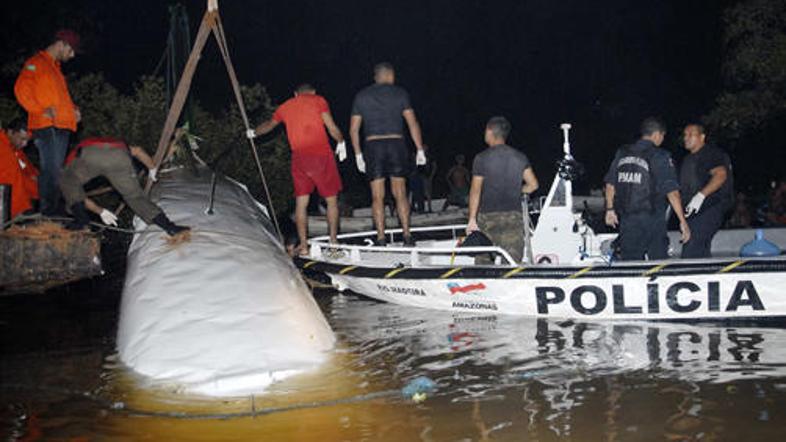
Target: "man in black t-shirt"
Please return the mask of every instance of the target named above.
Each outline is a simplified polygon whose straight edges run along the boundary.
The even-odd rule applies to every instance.
[[[706,144],[705,128],[702,124],[692,123],[685,127],[683,135],[684,144],[689,153],[683,160],[680,170],[680,188],[683,201],[690,201],[686,207],[686,214],[693,237],[683,245],[681,258],[707,258],[711,256],[711,243],[714,236],[723,223],[726,212],[732,207],[733,189],[730,161],[728,155],[716,147]]]
[[[619,238],[621,260],[668,259],[668,242],[666,216],[666,202],[670,204],[680,223],[683,244],[690,239],[691,232],[684,215],[675,168],[668,152],[659,148],[665,138],[666,128],[660,120],[655,118],[646,118],[641,125],[641,138],[633,144],[621,147],[617,152],[605,177],[606,224],[613,227],[619,226]]]
[[[521,208],[521,193],[533,193],[539,185],[527,156],[521,152],[505,144],[511,129],[510,123],[504,117],[498,116],[490,119],[486,126],[484,138],[488,148],[476,156],[473,163],[473,173],[470,189],[467,234],[477,230],[481,231],[496,245],[507,251],[516,262],[520,262],[523,256],[524,240],[524,226]]]
[[[390,63],[380,63],[374,67],[374,83],[359,92],[354,100],[350,125],[350,136],[355,153],[358,170],[369,177],[372,196],[372,212],[377,232],[376,245],[385,245],[385,218],[384,213],[385,179],[390,178],[392,191],[404,237],[404,246],[414,246],[409,229],[409,214],[410,210],[406,189],[406,178],[410,173],[410,158],[404,137],[404,122],[406,122],[411,137],[417,149],[416,165],[426,165],[426,160],[420,127],[406,91],[402,88],[395,85],[395,71]],[[364,141],[362,151],[360,133],[362,125]]]

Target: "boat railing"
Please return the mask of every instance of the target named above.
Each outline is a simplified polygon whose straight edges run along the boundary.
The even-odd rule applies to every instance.
[[[445,247],[374,246],[370,240],[376,236],[376,230],[337,235],[338,243],[331,243],[329,236],[318,236],[309,240],[311,259],[331,259],[328,255],[337,256],[336,251],[345,251],[352,263],[361,263],[361,253],[398,254],[409,256],[409,264],[413,267],[426,267],[421,258],[423,255],[438,256],[446,256],[451,264],[457,256],[465,256],[485,253],[491,255],[493,260],[499,257],[501,261],[499,265],[517,266],[518,264],[506,250],[496,246],[483,246],[461,247],[457,246]],[[447,231],[451,232],[452,239],[457,240],[463,236],[457,232],[465,232],[466,224],[420,227],[410,228],[411,234],[431,234]],[[403,228],[387,229],[385,233],[392,243],[395,236],[403,233]],[[347,244],[346,240],[356,240],[365,238],[368,240],[369,244]],[[338,253],[342,258],[347,255]],[[325,252],[329,250],[330,254]]]

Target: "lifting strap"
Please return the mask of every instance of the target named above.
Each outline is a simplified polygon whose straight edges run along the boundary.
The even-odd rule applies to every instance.
[[[160,166],[166,156],[178,120],[183,110],[196,68],[210,33],[214,34],[231,82],[237,104],[246,130],[251,129],[240,88],[230,56],[223,27],[221,23],[216,0],[209,0],[207,9],[201,23],[191,52],[184,68],[173,98],[153,159],[156,167]],[[283,238],[256,146],[253,139],[248,139],[261,181],[271,216],[280,240]],[[145,192],[149,193],[153,183],[148,177],[145,187]]]

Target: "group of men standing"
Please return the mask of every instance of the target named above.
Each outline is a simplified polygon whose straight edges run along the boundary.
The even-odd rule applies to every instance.
[[[415,164],[420,165],[427,163],[420,127],[407,92],[395,84],[395,69],[387,62],[374,66],[374,83],[360,91],[356,96],[353,105],[349,131],[357,169],[368,176],[372,198],[372,212],[377,234],[375,245],[386,245],[384,205],[387,179],[389,181],[403,233],[403,243],[407,246],[414,246],[409,227],[410,207],[406,190],[406,178],[411,172],[410,155],[405,138],[404,125],[417,149]],[[307,254],[307,208],[310,195],[315,189],[326,201],[330,240],[336,243],[339,218],[337,200],[342,184],[325,129],[337,143],[336,153],[342,161],[346,155],[346,145],[342,133],[333,120],[327,101],[316,93],[315,88],[306,84],[298,87],[293,97],[278,107],[271,119],[248,131],[247,137],[254,137],[267,133],[283,121],[292,151],[291,171],[296,202],[295,218],[299,242],[298,253]]]
[[[668,257],[667,206],[678,219],[683,243],[682,258],[709,257],[712,238],[720,227],[732,200],[731,166],[727,155],[715,147],[707,145],[704,126],[697,123],[689,124],[684,131],[684,144],[689,153],[683,162],[679,176],[668,152],[660,147],[666,137],[666,126],[657,118],[646,118],[641,126],[641,139],[619,149],[605,177],[606,224],[619,228],[619,254],[622,260],[664,259]],[[415,165],[426,164],[425,148],[419,124],[406,91],[395,84],[395,69],[388,63],[380,63],[374,67],[374,83],[360,91],[354,99],[350,124],[350,136],[357,169],[368,177],[372,199],[372,212],[377,235],[374,245],[386,245],[384,208],[386,183],[389,179],[406,247],[415,245],[409,226],[410,207],[406,190],[406,178],[411,172],[411,157],[405,138],[405,125],[416,149]],[[346,143],[331,114],[327,101],[310,84],[298,86],[294,95],[277,109],[271,119],[248,131],[247,137],[255,137],[269,132],[283,122],[292,151],[291,169],[296,203],[295,216],[300,254],[307,254],[307,208],[310,195],[315,189],[326,201],[330,240],[336,243],[339,218],[337,196],[343,187],[326,131],[337,142],[336,153],[342,161],[346,156]],[[538,181],[526,155],[505,143],[512,127],[507,119],[498,116],[490,119],[485,128],[484,140],[489,148],[474,158],[468,198],[468,234],[481,230],[490,241],[504,249],[517,261],[521,261],[524,242],[520,198],[538,189]],[[683,210],[683,198],[690,201]]]
[[[678,219],[682,245],[681,258],[710,258],[712,239],[721,226],[733,200],[733,185],[729,156],[716,147],[707,144],[704,125],[697,123],[688,124],[683,131],[683,143],[688,152],[681,165],[679,176],[669,153],[660,147],[666,136],[666,125],[657,118],[646,118],[641,125],[641,138],[633,144],[620,147],[605,177],[606,224],[619,228],[619,257],[624,260],[667,259],[669,242],[667,234],[668,206]],[[683,199],[690,202],[683,209]]]
[[[12,185],[12,216],[32,210],[34,199],[40,198],[40,212],[46,216],[58,215],[61,192],[75,220],[70,227],[81,228],[89,222],[87,211],[95,212],[106,224],[117,224],[114,214],[89,200],[81,187],[94,176],[105,176],[141,218],[162,228],[171,235],[186,229],[171,222],[161,210],[144,196],[133,169],[132,157],[148,167],[151,179],[155,180],[156,166],[143,149],[114,138],[91,138],[83,141],[67,156],[69,140],[81,119],[81,112],[72,100],[59,65],[73,58],[79,46],[79,36],[71,30],[57,31],[50,45],[26,61],[14,87],[17,99],[28,114],[27,125],[17,119],[0,132],[1,183]],[[623,260],[660,259],[668,258],[667,206],[677,218],[682,236],[684,258],[709,257],[711,242],[732,203],[731,167],[727,154],[707,144],[704,126],[695,122],[684,128],[683,141],[688,153],[678,175],[668,152],[660,148],[666,136],[666,126],[657,118],[648,118],[641,124],[641,139],[618,150],[605,177],[606,224],[619,228],[619,253]],[[427,164],[421,130],[407,91],[396,85],[393,65],[383,62],[374,67],[374,83],[358,92],[353,102],[349,131],[357,169],[369,179],[377,245],[386,245],[384,206],[387,180],[395,201],[405,246],[415,246],[409,224],[410,207],[405,183],[413,168],[405,131],[416,148],[415,165]],[[310,84],[298,85],[293,97],[277,108],[271,119],[245,134],[252,138],[269,132],[283,122],[292,151],[291,172],[294,184],[295,212],[300,254],[307,254],[307,209],[310,195],[315,189],[326,200],[330,239],[337,243],[339,214],[337,196],[343,187],[327,134],[337,143],[336,152],[342,162],[346,155],[346,142],[331,113],[328,103]],[[486,124],[484,138],[488,148],[474,159],[468,198],[468,234],[479,230],[518,261],[522,259],[524,227],[520,209],[520,195],[534,192],[539,185],[527,156],[505,143],[512,127],[504,117],[493,117]],[[21,151],[31,137],[38,150],[40,173]],[[683,209],[682,199],[690,202]]]
[[[82,118],[81,111],[74,103],[69,92],[66,80],[61,70],[61,64],[73,59],[80,46],[80,37],[75,31],[64,29],[55,33],[49,45],[26,60],[16,81],[14,91],[18,102],[27,113],[27,123],[20,119],[10,122],[0,134],[0,184],[11,184],[11,217],[32,212],[36,199],[41,214],[50,218],[63,214],[61,203],[64,197],[66,210],[75,218],[65,226],[71,229],[82,229],[91,221],[87,211],[95,212],[106,225],[117,225],[117,218],[114,213],[100,206],[86,196],[83,186],[96,176],[104,176],[121,195],[134,212],[149,224],[156,224],[171,236],[188,229],[172,222],[157,205],[153,204],[143,193],[131,159],[137,159],[148,168],[150,178],[155,180],[156,167],[149,155],[140,146],[130,146],[120,139],[108,137],[87,138],[69,151],[69,142]],[[31,138],[37,149],[40,171],[29,161],[22,150]]]

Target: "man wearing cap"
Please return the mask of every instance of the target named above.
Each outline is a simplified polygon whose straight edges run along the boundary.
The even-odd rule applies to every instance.
[[[51,44],[45,49],[34,55],[25,62],[15,84],[15,94],[18,101],[28,114],[28,125],[39,153],[41,174],[39,180],[39,188],[41,199],[41,213],[45,215],[57,215],[60,196],[59,187],[59,180],[68,145],[70,133],[75,132],[81,117],[80,111],[74,104],[69,93],[65,78],[61,71],[61,64],[72,59],[79,48],[79,35],[70,30],[60,30],[55,35]]]

